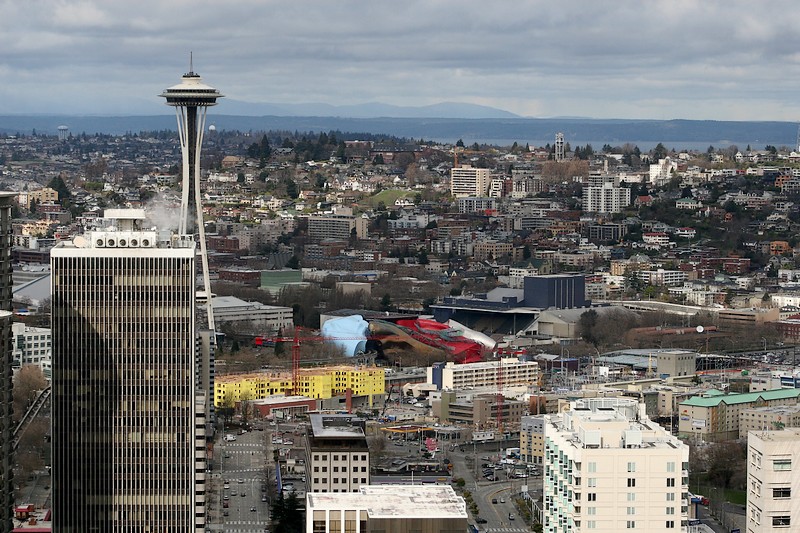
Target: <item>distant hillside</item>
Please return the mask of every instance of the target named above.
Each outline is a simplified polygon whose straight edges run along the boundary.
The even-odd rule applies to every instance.
[[[218,129],[248,131],[284,130],[317,132],[333,130],[393,135],[401,137],[452,142],[461,139],[468,143],[474,142],[507,145],[515,142],[537,144],[552,142],[557,132],[564,132],[566,140],[574,145],[592,142],[597,150],[605,143],[616,145],[630,142],[648,146],[662,141],[670,148],[705,148],[709,145],[720,147],[735,143],[742,149],[748,145],[761,150],[766,144],[793,146],[796,141],[797,124],[788,122],[750,122],[671,120],[532,119],[524,118],[488,119],[420,118],[344,118],[340,117],[250,116],[218,115],[214,113],[218,108],[212,108],[207,124],[214,124]],[[29,134],[34,131],[55,135],[58,125],[67,125],[72,133],[103,133],[118,134],[151,130],[177,129],[173,115],[155,116],[104,117],[98,116],[0,116],[0,132],[11,134],[18,132]]]
[[[345,105],[337,106],[320,103],[290,104],[258,103],[243,102],[234,100],[224,100],[224,110],[227,115],[254,116],[333,117],[364,118],[378,118],[382,117],[401,118],[450,118],[465,119],[520,118],[518,115],[499,109],[481,105],[447,102],[424,106],[398,106],[376,102],[354,105]]]

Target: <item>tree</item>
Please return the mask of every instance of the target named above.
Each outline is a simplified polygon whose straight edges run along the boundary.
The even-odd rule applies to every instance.
[[[30,364],[22,367],[14,377],[12,393],[13,397],[14,419],[16,421],[20,420],[37,396],[39,392],[47,387],[47,382],[39,366]]]
[[[300,266],[299,260],[297,256],[293,255],[287,262],[285,267],[294,270],[298,269]]]
[[[595,310],[591,309],[581,314],[578,323],[578,331],[582,339],[596,347],[598,342],[596,335],[595,329],[598,319],[598,314]]]
[[[392,302],[391,297],[389,293],[385,293],[381,300],[380,305],[380,310],[383,311],[387,311],[391,310],[392,306]]]
[[[217,408],[217,412],[223,417],[225,423],[229,424],[232,417],[234,413],[235,405],[235,401],[232,393],[228,391],[224,394],[221,405]]]
[[[461,147],[462,149],[465,145],[463,140],[461,139],[459,139],[456,143],[456,147]]]
[[[655,161],[665,158],[668,152],[666,148],[663,144],[659,142],[653,151],[653,157]]]
[[[292,492],[287,495],[280,494],[273,501],[271,512],[272,529],[277,533],[302,533],[305,528],[303,515],[300,511],[300,506],[298,498],[295,492]]]
[[[294,199],[298,198],[299,194],[298,190],[297,185],[294,180],[290,179],[285,180],[286,189],[286,193],[289,198]]]
[[[57,191],[59,201],[61,201],[70,198],[71,194],[63,178],[60,175],[55,177],[50,180],[47,186],[53,190]]]

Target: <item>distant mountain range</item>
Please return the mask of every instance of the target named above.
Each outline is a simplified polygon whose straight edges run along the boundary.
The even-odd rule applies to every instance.
[[[378,118],[382,117],[401,118],[450,118],[473,119],[508,118],[521,118],[520,116],[497,108],[472,104],[446,102],[425,106],[398,106],[376,102],[354,105],[335,105],[320,103],[288,104],[255,103],[225,99],[220,109],[229,115],[252,116],[335,117],[360,118]]]
[[[294,116],[282,114],[293,110],[294,105],[282,109],[282,113],[259,116],[230,115],[230,102],[210,110],[207,123],[221,130],[257,131],[278,130],[306,132],[338,131],[356,134],[361,133],[382,134],[413,139],[421,138],[442,142],[454,142],[459,139],[470,144],[474,142],[507,146],[515,142],[536,146],[554,142],[555,133],[564,132],[565,140],[575,146],[590,143],[598,150],[606,143],[616,147],[628,142],[647,149],[660,142],[674,149],[705,149],[710,145],[722,148],[736,143],[742,151],[748,144],[754,149],[762,149],[767,145],[796,147],[798,124],[789,122],[750,122],[683,120],[650,120],[559,118],[540,119],[511,116],[482,118],[412,117],[355,117],[323,115],[317,116]],[[73,134],[88,133],[122,134],[128,132],[176,129],[174,114],[145,116],[106,116],[12,115],[0,116],[0,132],[9,134],[37,132],[55,134],[59,125],[67,125]],[[425,110],[435,115],[462,109],[462,104],[443,104],[421,108],[403,108],[374,104],[372,113],[420,113]],[[475,113],[506,113],[499,110],[470,105]],[[327,106],[330,112],[345,112],[350,108]],[[369,107],[358,106],[365,115]],[[223,109],[227,114],[216,114]]]

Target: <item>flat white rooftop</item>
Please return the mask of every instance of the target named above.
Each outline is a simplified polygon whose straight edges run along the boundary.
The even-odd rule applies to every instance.
[[[306,494],[307,510],[366,510],[370,519],[408,518],[467,518],[466,504],[463,498],[457,495],[449,485],[368,485],[360,487],[359,492],[345,493],[310,493]]]

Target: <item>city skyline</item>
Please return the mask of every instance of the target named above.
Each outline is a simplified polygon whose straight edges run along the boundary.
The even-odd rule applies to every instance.
[[[284,2],[237,1],[220,5],[211,3],[187,13],[180,3],[161,4],[148,0],[132,5],[90,1],[68,3],[45,0],[34,5],[6,3],[0,6],[0,23],[9,44],[0,65],[5,82],[0,91],[0,113],[167,114],[154,98],[177,70],[188,71],[188,52],[194,51],[196,71],[224,86],[232,102],[254,102],[287,104],[320,103],[342,106],[379,102],[399,106],[425,106],[448,101],[493,107],[527,117],[575,116],[605,118],[752,120],[798,120],[800,109],[793,96],[800,83],[800,58],[791,24],[800,6],[777,0],[754,15],[750,2],[650,2],[646,6],[630,3],[608,5],[580,2],[561,3],[556,11],[546,2],[505,3],[489,7],[475,2],[407,2],[400,11],[395,4],[327,3],[312,6]]]

